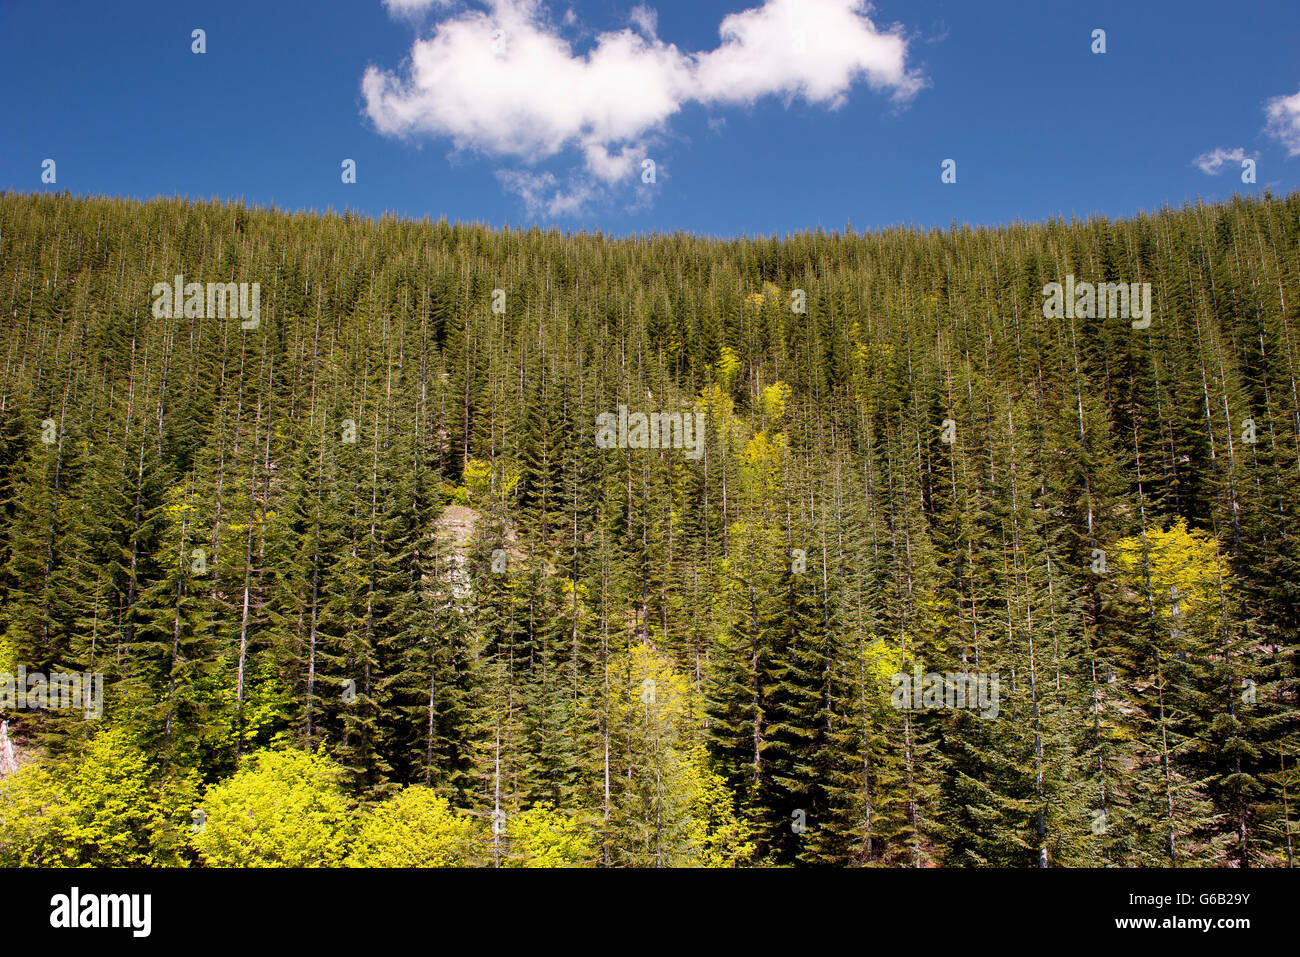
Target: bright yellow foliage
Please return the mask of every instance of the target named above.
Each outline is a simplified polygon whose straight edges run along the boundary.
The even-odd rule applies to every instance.
[[[631,729],[633,753],[653,755],[653,766],[634,765],[634,776],[651,784],[657,807],[646,808],[636,786],[628,789],[630,804],[623,809],[633,827],[644,827],[655,834],[656,852],[637,862],[646,865],[659,862],[665,866],[736,866],[748,862],[755,851],[737,814],[734,798],[721,778],[711,770],[703,746],[687,747],[692,720],[688,708],[690,684],[668,661],[648,645],[636,645],[610,662],[627,691],[611,710],[611,726]]]
[[[775,423],[783,419],[787,405],[793,393],[791,385],[778,381],[773,384],[764,388],[760,394],[760,407],[765,418],[769,422]]]
[[[295,750],[260,752],[251,756],[235,775],[211,787],[204,796],[202,808],[206,816],[203,829],[190,840],[207,867],[284,867],[335,866],[343,861],[349,809],[340,782],[341,769],[326,756]]]
[[[361,823],[347,865],[351,867],[447,867],[470,866],[480,863],[482,844],[480,829],[472,818],[453,810],[447,801],[425,786],[410,786],[369,812]]]
[[[706,749],[701,744],[689,752],[682,766],[682,776],[689,799],[689,819],[685,830],[690,853],[688,862],[693,866],[710,868],[743,866],[751,862],[756,849],[736,811],[734,798],[722,777],[710,768]]]
[[[506,832],[510,840],[510,852],[502,863],[507,867],[550,868],[591,866],[594,862],[594,853],[591,844],[578,821],[545,801],[507,818]]]
[[[760,430],[746,445],[742,455],[742,479],[746,488],[752,492],[770,494],[780,487],[788,450],[784,435],[780,433],[771,434]]]
[[[154,768],[122,729],[106,728],[90,738],[74,764],[50,766],[34,761],[0,781],[0,866],[93,867],[136,867],[177,862],[172,856],[177,831],[194,798],[192,783],[186,780],[170,780],[161,785],[150,784]]]
[[[466,463],[463,473],[463,484],[454,491],[453,496],[457,503],[479,507],[489,503],[495,498],[512,494],[522,477],[519,469],[502,461],[497,462],[495,473],[491,462],[471,457]]]
[[[715,373],[717,380],[724,390],[729,390],[735,382],[742,365],[739,355],[731,347],[724,346],[721,350],[717,363],[707,368]]]
[[[1150,598],[1158,616],[1172,619],[1175,603],[1180,616],[1190,618],[1203,614],[1216,612],[1220,605],[1219,584],[1220,572],[1218,546],[1213,537],[1202,531],[1189,531],[1184,519],[1179,518],[1169,530],[1148,529],[1146,546],[1150,575]],[[1113,564],[1122,581],[1142,596],[1148,593],[1143,557],[1143,541],[1139,535],[1119,540],[1115,546]],[[1225,577],[1224,590],[1229,586]]]

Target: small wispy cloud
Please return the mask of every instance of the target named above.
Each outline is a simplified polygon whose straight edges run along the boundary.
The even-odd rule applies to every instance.
[[[431,8],[448,8],[455,0],[382,0],[385,7],[391,15],[410,16],[421,13]]]
[[[1206,175],[1218,175],[1227,163],[1235,168],[1239,168],[1244,160],[1250,157],[1243,148],[1239,147],[1228,149],[1220,147],[1197,156],[1192,162]]]
[[[529,167],[568,152],[576,158],[567,178],[520,168],[498,172],[498,180],[531,208],[556,216],[574,215],[627,182],[638,184],[641,164],[672,118],[691,102],[717,108],[750,104],[769,95],[838,109],[858,81],[905,103],[926,83],[907,63],[908,42],[897,29],[883,30],[871,22],[867,0],[766,0],[760,6],[726,16],[719,25],[720,43],[712,50],[688,52],[658,38],[657,13],[645,4],[631,10],[626,28],[596,35],[585,52],[576,52],[564,31],[581,30],[570,9],[556,26],[542,0],[481,0],[437,21],[431,36],[415,39],[408,63],[400,73],[371,66],[361,80],[366,114],[381,133],[396,137],[449,137],[455,149],[517,161]],[[391,13],[404,15],[444,6],[447,0],[383,0]]]
[[[596,189],[590,184],[579,181],[564,184],[552,173],[544,171],[536,173],[524,170],[499,170],[496,175],[503,187],[520,198],[529,215],[556,218],[580,214],[595,197]]]

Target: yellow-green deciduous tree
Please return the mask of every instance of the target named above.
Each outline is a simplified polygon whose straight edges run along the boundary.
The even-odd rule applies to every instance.
[[[579,821],[548,803],[542,802],[509,818],[506,829],[511,848],[503,863],[507,867],[546,868],[588,866],[594,863],[593,848]]]
[[[347,862],[351,867],[442,867],[473,866],[483,863],[484,843],[480,828],[472,818],[451,808],[447,800],[425,786],[412,786],[370,811],[361,822]]]
[[[202,804],[203,820],[191,842],[205,865],[221,867],[282,867],[337,866],[346,854],[348,804],[340,784],[341,769],[323,755],[294,750],[261,752],[251,755],[236,774],[208,790]]]
[[[0,782],[0,866],[133,867],[177,863],[178,836],[187,820],[194,789],[188,781],[159,784],[151,763],[123,729],[106,728],[93,736],[78,753],[54,765],[34,762]]]

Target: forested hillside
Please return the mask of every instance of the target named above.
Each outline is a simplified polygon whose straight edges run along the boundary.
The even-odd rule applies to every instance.
[[[277,212],[219,203],[136,202],[0,193],[0,671],[103,675],[102,709],[0,707],[15,759],[0,758],[0,864],[433,864],[645,866],[1289,866],[1297,833],[1297,648],[1300,614],[1300,195],[1200,206],[1135,218],[936,232],[823,233],[727,242],[674,234],[634,238]],[[1152,321],[1045,315],[1046,284],[1150,283]],[[974,675],[997,683],[992,710],[901,699],[894,675]],[[203,297],[159,305],[177,275],[186,283],[259,283],[259,315],[212,315]],[[637,413],[697,413],[703,451],[635,440]],[[597,445],[603,412],[620,436]]]

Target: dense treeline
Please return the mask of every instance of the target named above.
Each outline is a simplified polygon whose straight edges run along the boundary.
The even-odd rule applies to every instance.
[[[1297,650],[1300,625],[1300,195],[1199,206],[1137,218],[938,232],[895,230],[723,242],[678,235],[634,239],[273,212],[237,205],[0,194],[0,669],[103,674],[103,711],[1,709],[24,765],[0,781],[0,861],[31,863],[585,863],[625,866],[784,864],[1088,866],[1290,865],[1296,828]],[[1064,279],[1151,284],[1154,321],[1139,330],[1126,317],[1045,319],[1043,286]],[[700,412],[706,427],[699,459],[676,448],[597,448],[596,416],[618,410]],[[153,285],[183,281],[260,283],[260,317],[157,314]],[[896,672],[997,676],[998,710],[897,706]]]

